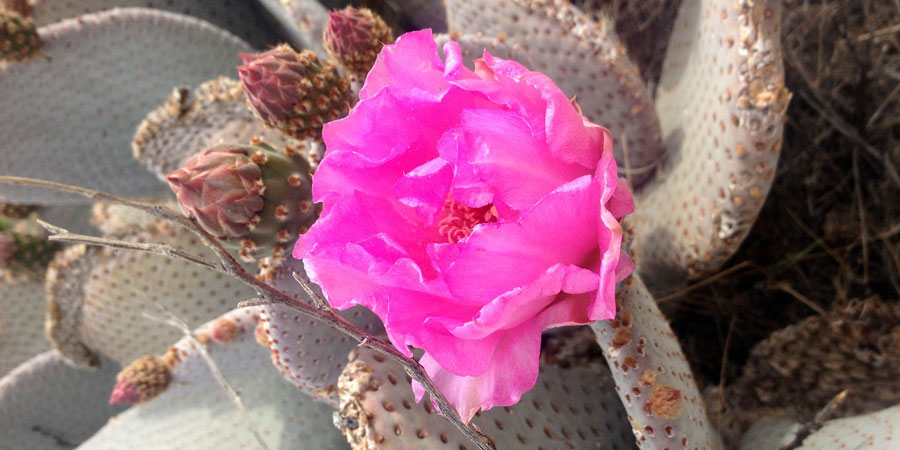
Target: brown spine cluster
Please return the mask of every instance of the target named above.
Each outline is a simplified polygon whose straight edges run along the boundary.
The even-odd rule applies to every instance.
[[[342,65],[350,72],[358,76],[364,76],[372,67],[384,44],[393,42],[393,35],[390,29],[384,21],[370,10],[365,8],[358,9],[351,6],[339,11],[334,11],[329,13],[328,25],[323,34],[323,43],[328,54]]]
[[[282,44],[262,54],[241,54],[244,64],[237,68],[250,106],[267,125],[299,139],[321,136],[322,124],[342,117],[348,113],[353,100],[349,79],[342,77],[332,62],[321,62],[313,51],[296,52],[290,46]]]
[[[14,11],[0,9],[0,60],[4,60],[16,62],[25,60],[30,58],[39,52],[42,46],[42,42],[37,32],[37,28],[30,19]]]
[[[172,377],[170,367],[165,364],[162,359],[155,356],[143,356],[130,364],[118,374],[116,385],[110,397],[110,404],[120,403],[133,404],[140,403],[152,399],[165,391],[171,382]]]

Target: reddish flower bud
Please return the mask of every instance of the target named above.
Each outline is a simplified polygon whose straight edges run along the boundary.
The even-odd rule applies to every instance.
[[[166,390],[171,381],[171,370],[160,358],[153,356],[144,356],[131,363],[117,375],[117,381],[109,400],[110,404],[122,403],[127,404],[134,404],[146,401],[157,396]]]
[[[374,64],[376,59],[384,44],[393,42],[393,36],[391,30],[382,19],[370,10],[365,8],[357,9],[351,6],[339,11],[330,12],[328,24],[323,34],[323,42],[329,55],[353,73],[359,75],[365,75]]]
[[[308,161],[300,154],[288,151],[279,151],[260,140],[253,145],[230,145],[216,147],[198,154],[188,160],[182,168],[166,176],[185,214],[194,216],[201,227],[211,234],[221,239],[224,246],[239,250],[239,256],[246,261],[252,261],[259,257],[271,256],[280,259],[302,230],[307,230],[318,216],[319,209],[311,207],[312,171]]]
[[[254,228],[264,204],[262,195],[265,189],[260,167],[251,160],[251,156],[245,147],[232,148],[225,146],[211,149],[200,153],[191,158],[183,167],[169,174],[166,178],[175,194],[184,212],[195,217],[200,225],[209,233],[220,238],[245,236]]]
[[[301,139],[319,134],[324,123],[346,115],[352,102],[349,80],[340,76],[335,65],[330,62],[321,63],[313,51],[305,50],[299,53],[286,45],[280,45],[264,53],[258,54],[241,54],[244,64],[237,69],[250,105],[267,125]]]

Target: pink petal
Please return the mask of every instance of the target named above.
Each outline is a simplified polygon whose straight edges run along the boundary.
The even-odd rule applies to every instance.
[[[515,209],[524,210],[532,205],[549,192],[570,180],[592,173],[586,167],[561,161],[550,154],[543,142],[536,141],[528,123],[516,113],[501,110],[467,109],[461,112],[461,128],[464,132],[464,139],[460,144],[461,157],[457,159],[457,170],[461,172],[468,163],[483,185],[495,194],[494,203],[503,202]],[[490,124],[489,128],[482,124]]]
[[[421,95],[417,92],[398,93],[392,88],[386,88],[370,99],[357,105],[346,118],[328,123],[323,128],[323,137],[328,152],[317,170],[313,185],[314,201],[321,201],[322,196],[328,192],[348,194],[356,190],[379,196],[394,197],[394,184],[404,175],[438,156],[439,141],[446,131],[457,126],[460,112],[465,108],[481,107],[484,100],[473,96],[459,88],[452,86],[436,96]]]
[[[532,388],[537,380],[539,369],[540,336],[541,330],[538,323],[529,322],[505,333],[495,351],[489,369],[481,375],[473,377],[456,375],[444,369],[427,352],[419,361],[440,391],[454,407],[465,422],[469,421],[480,408],[486,410],[496,406],[508,406],[517,403],[523,394]],[[417,401],[421,400],[424,390],[418,383],[414,382],[413,387]]]
[[[305,234],[300,236],[295,246],[293,254],[295,258],[301,259],[316,255],[317,248],[325,248],[335,245],[341,247],[348,243],[359,243],[376,236],[393,243],[396,247],[404,250],[404,256],[413,260],[431,277],[436,276],[426,249],[427,243],[444,239],[433,227],[428,227],[416,214],[414,210],[393,200],[372,196],[356,191],[351,194],[326,202],[321,216],[313,227]],[[394,258],[388,259],[388,255],[375,255],[383,258],[385,263],[393,263]],[[355,226],[346,226],[350,222]]]
[[[390,87],[405,92],[416,90],[432,93],[439,92],[447,87],[443,79],[444,64],[437,52],[437,48],[430,29],[425,29],[404,34],[398,38],[394,44],[384,46],[368,75],[363,87],[360,92],[360,100],[365,100],[372,97],[385,87]]]
[[[539,109],[524,103],[520,106],[529,112],[528,116],[543,117],[543,125],[550,151],[556,157],[565,162],[577,163],[587,167],[594,167],[601,154],[602,148],[597,146],[597,137],[594,132],[581,125],[582,117],[572,105],[569,99],[550,78],[541,73],[531,71],[514,61],[494,57],[485,51],[484,58],[485,64],[491,69],[498,80],[509,79],[521,85],[528,86],[538,92],[543,104]]]
[[[476,227],[469,237],[459,242],[460,252],[455,261],[444,273],[444,278],[452,294],[464,300],[488,302],[514,287],[528,285],[549,268],[556,264],[581,266],[597,248],[598,224],[597,206],[601,204],[602,187],[589,176],[583,176],[566,184],[549,194],[523,213],[517,222],[483,224]]]
[[[453,336],[463,339],[482,339],[493,333],[513,328],[528,320],[532,320],[562,295],[592,293],[596,291],[599,285],[600,277],[593,271],[576,266],[557,264],[551,267],[536,280],[526,286],[513,289],[498,297],[483,307],[472,320],[462,324],[439,318],[432,321],[445,326]],[[571,322],[574,318],[563,322]]]
[[[453,169],[451,165],[441,158],[436,158],[405,174],[394,186],[394,190],[399,202],[415,209],[418,215],[430,226],[435,224],[448,194],[453,174]]]

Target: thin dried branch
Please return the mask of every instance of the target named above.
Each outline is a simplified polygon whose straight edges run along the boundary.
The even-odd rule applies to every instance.
[[[181,259],[213,270],[218,270],[218,266],[202,257],[165,244],[155,243],[146,243],[125,241],[78,234],[72,233],[65,229],[48,223],[40,219],[36,219],[37,223],[43,227],[50,235],[47,240],[53,241],[78,243],[122,249],[143,251],[171,258]]]
[[[218,366],[208,353],[205,344],[201,343],[193,334],[192,330],[176,315],[158,304],[156,304],[161,313],[165,315],[165,318],[158,317],[144,312],[143,316],[147,318],[173,327],[180,330],[184,335],[200,353],[213,375],[219,385],[226,393],[244,417],[247,426],[261,448],[265,450],[268,450],[268,447],[262,438],[239,394],[227,381]]]
[[[189,218],[167,207],[127,199],[98,191],[57,183],[20,177],[0,176],[1,183],[49,188],[78,194],[98,201],[129,206],[148,213],[158,218],[165,219],[182,226],[194,233],[211,249],[219,260],[216,269],[235,278],[254,289],[261,298],[272,304],[282,305],[317,320],[323,322],[401,365],[409,376],[418,382],[430,396],[442,416],[449,421],[481,450],[496,450],[494,444],[485,436],[462,421],[455,409],[437,388],[424,369],[415,359],[407,356],[391,345],[371,335],[344,319],[329,308],[321,309],[316,304],[327,304],[326,300],[316,293],[308,282],[301,277],[297,280],[310,297],[312,305],[294,300],[291,296],[259,280],[253,275],[247,272],[222,246],[217,240]]]

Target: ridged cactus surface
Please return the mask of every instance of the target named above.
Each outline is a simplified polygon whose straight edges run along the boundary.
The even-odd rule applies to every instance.
[[[243,90],[239,81],[224,76],[203,83],[192,89],[186,86],[175,88],[163,104],[151,111],[138,127],[131,145],[135,158],[164,180],[165,175],[179,168],[184,162],[195,154],[210,147],[227,143],[248,144],[252,138],[257,138],[279,149],[289,148],[304,155],[308,155],[308,144],[289,137],[265,126],[246,105]]]
[[[284,306],[267,305],[260,308],[260,318],[264,335],[271,353],[272,362],[287,380],[309,395],[333,406],[337,406],[337,379],[347,363],[347,355],[359,344],[355,340],[312,318],[303,315]],[[293,271],[303,275],[302,262],[290,258],[281,265],[269,283],[280,290],[305,303],[310,303],[310,299],[293,277]],[[343,317],[373,335],[379,335],[384,329],[376,315],[365,309],[359,307],[340,313]]]
[[[39,31],[50,59],[40,58],[0,67],[0,160],[4,161],[0,174],[30,177],[78,185],[126,196],[165,192],[165,187],[132,158],[129,146],[135,129],[146,113],[162,101],[174,86],[199,82],[220,74],[234,73],[238,52],[250,50],[247,44],[230,34],[209,24],[186,16],[149,9],[127,8],[86,15],[42,27]],[[52,191],[4,185],[0,200],[52,204],[86,200]]]
[[[611,369],[617,392],[628,413],[637,441],[643,448],[714,449],[722,448],[719,437],[708,417],[691,370],[676,337],[658,307],[655,300],[639,277],[633,276],[623,282],[624,286],[617,292],[617,315],[615,320],[595,322],[591,324],[604,355]]]
[[[0,339],[0,377],[5,375],[19,364],[40,353],[50,349],[50,345],[45,337],[42,324],[46,303],[44,296],[44,287],[42,282],[25,280],[26,281],[0,281]]]
[[[726,2],[710,0],[684,0],[668,48],[656,101],[666,154],[650,183],[637,192],[633,250],[639,272],[655,285],[682,283],[685,277],[699,277],[717,270],[736,250],[753,224],[771,186],[781,148],[784,115],[790,95],[785,88],[780,41],[781,2],[776,0],[745,2]]]
[[[321,40],[327,21],[327,9],[320,2],[311,0],[258,0],[260,6],[266,9],[273,19],[276,25],[287,38],[290,44],[299,49],[310,49],[320,55],[325,55],[325,50]]]
[[[160,315],[159,305],[176,314],[191,326],[203,323],[231,309],[240,301],[254,297],[253,291],[239,282],[215,271],[154,254],[91,248],[84,251],[84,255],[67,260],[58,260],[48,282],[52,302],[60,313],[52,321],[60,331],[54,340],[59,348],[73,348],[106,355],[123,365],[147,353],[160,353],[181,335],[177,329],[161,326],[144,315]],[[211,257],[209,251],[187,230],[165,223],[156,223],[144,230],[133,232],[119,238],[133,242],[163,242],[195,254]],[[80,352],[65,353],[77,363]]]
[[[225,379],[239,394],[248,414],[244,415],[214,378],[207,362],[191,341],[184,337],[176,343],[164,358],[171,361],[171,383],[165,391],[117,416],[80,448],[87,450],[100,449],[161,449],[184,448],[198,449],[253,448],[259,447],[249,426],[248,419],[270,449],[284,448],[318,450],[347,448],[346,442],[332,424],[331,411],[328,406],[314,401],[281,378],[269,361],[268,351],[256,341],[254,334],[259,311],[255,308],[245,308],[232,311],[194,331],[197,341],[205,342],[206,349]],[[235,326],[225,339],[216,330],[225,321]]]
[[[578,449],[632,449],[635,445],[625,413],[616,397],[614,384],[607,373],[581,369],[564,369],[548,366],[542,368],[535,387],[514,406],[498,407],[476,414],[471,423],[501,449],[511,448]],[[341,402],[337,421],[354,449],[393,449],[454,450],[471,447],[471,443],[438,414],[427,398],[417,404],[412,393],[410,381],[401,367],[366,348],[361,348],[351,354],[349,363],[340,378],[338,388]]]
[[[214,1],[192,0],[167,0],[163,1],[145,0],[35,0],[32,16],[38,27],[78,16],[95,13],[114,8],[136,7],[156,9],[194,17],[229,31],[257,48],[262,48],[277,41],[278,37],[271,29],[252,1],[244,0],[218,0]]]
[[[108,391],[113,384],[118,367],[106,359],[98,370],[91,370],[72,367],[56,351],[48,351],[33,357],[0,379],[0,448],[7,450],[58,450],[62,448],[74,448],[89,438],[113,415],[123,410],[122,406],[111,406],[107,402]]]
[[[900,437],[900,404],[885,409],[867,414],[827,421],[820,427],[815,427],[799,446],[791,447],[800,450],[878,449],[888,450],[897,448],[897,442]],[[740,450],[769,450],[793,442],[797,432],[802,427],[799,423],[783,418],[768,417],[760,420],[746,433],[740,444]]]
[[[83,245],[74,245],[57,253],[48,268],[45,287],[47,305],[44,324],[46,335],[55,350],[72,365],[84,367],[96,367],[101,363],[97,352],[85,345],[80,335],[81,313],[84,302],[84,294],[83,287],[89,278],[94,265],[102,261],[102,249]]]
[[[651,167],[661,154],[659,123],[653,109],[652,99],[641,78],[639,69],[628,58],[622,44],[618,42],[611,27],[596,23],[576,8],[561,0],[519,0],[511,1],[465,0],[446,0],[451,35],[473,35],[481,33],[490,38],[496,38],[527,55],[535,64],[528,68],[547,74],[568,96],[575,96],[586,118],[609,129],[612,133],[616,155],[621,168],[629,167],[636,171],[631,176],[636,185],[646,179],[651,172],[637,169]],[[628,142],[629,165],[624,165],[623,140]]]

